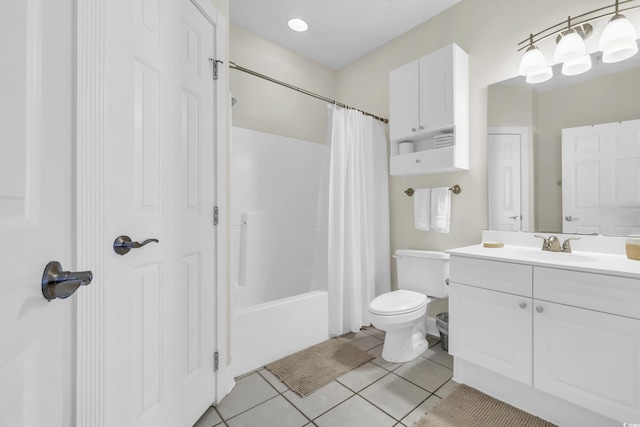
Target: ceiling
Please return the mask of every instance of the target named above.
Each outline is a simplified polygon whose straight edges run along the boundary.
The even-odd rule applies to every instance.
[[[263,37],[337,71],[362,56],[456,4],[462,0],[230,0],[230,19],[231,23]],[[309,30],[303,33],[298,33],[289,29],[287,25],[288,20],[295,17],[304,19],[309,25]]]

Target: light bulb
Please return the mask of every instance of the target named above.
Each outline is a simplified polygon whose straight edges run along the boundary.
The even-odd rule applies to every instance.
[[[288,21],[288,24],[289,28],[293,30],[298,32],[302,32],[307,31],[308,27],[308,24],[303,20],[299,18],[293,18]]]

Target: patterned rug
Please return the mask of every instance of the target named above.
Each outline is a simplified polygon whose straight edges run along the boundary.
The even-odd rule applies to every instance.
[[[461,384],[451,395],[446,398],[414,424],[413,427],[536,427],[554,427],[555,425],[489,396],[473,388]]]
[[[361,350],[340,338],[333,338],[269,364],[264,367],[275,375],[293,391],[302,397],[306,396],[351,370],[374,358],[375,357],[366,352]]]

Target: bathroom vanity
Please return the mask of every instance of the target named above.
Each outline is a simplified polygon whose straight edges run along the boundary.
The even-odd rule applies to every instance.
[[[454,356],[454,380],[471,386],[560,426],[616,426],[640,422],[640,261],[628,260],[624,254],[624,239],[584,235],[580,241],[572,242],[573,253],[541,251],[539,240],[528,233],[483,232],[483,241],[500,240],[506,244],[503,248],[485,248],[482,244],[450,250],[449,352]],[[558,235],[561,242],[571,236]]]

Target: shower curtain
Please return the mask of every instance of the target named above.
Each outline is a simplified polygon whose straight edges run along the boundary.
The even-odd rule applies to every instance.
[[[343,109],[334,105],[329,105],[329,140],[330,148],[328,215],[328,286],[329,308],[329,332],[332,337],[349,331],[358,332],[362,326],[370,325],[368,309],[370,301],[377,295],[390,291],[390,256],[389,221],[387,143],[382,123],[355,110]]]

